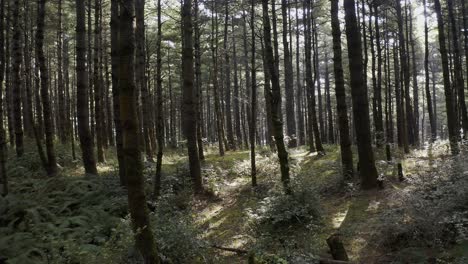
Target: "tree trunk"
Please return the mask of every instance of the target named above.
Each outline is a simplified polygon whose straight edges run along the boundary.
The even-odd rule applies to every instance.
[[[353,164],[353,156],[351,148],[351,142],[349,132],[349,125],[346,98],[344,76],[342,62],[341,39],[341,35],[340,24],[338,14],[338,0],[332,0],[331,5],[331,17],[333,41],[334,63],[335,85],[335,91],[337,103],[337,110],[339,129],[340,137],[341,159],[343,173],[345,178],[352,178],[354,173]]]
[[[47,164],[47,171],[48,175],[55,175],[57,171],[57,165],[53,141],[54,137],[53,130],[53,124],[51,106],[49,96],[48,71],[43,50],[44,36],[44,31],[45,9],[46,0],[38,0],[37,21],[36,44],[36,55],[39,65],[40,72],[41,92],[41,96],[43,108],[43,113],[45,132],[45,141],[47,156],[48,163]]]
[[[300,73],[300,38],[299,23],[298,8],[299,10],[298,3],[300,1],[296,1],[295,6],[296,30],[295,35],[296,33],[296,77],[297,93],[296,97],[297,103],[296,102],[297,116],[297,138],[299,146],[305,144],[305,130],[304,117],[302,100],[303,98],[302,94],[303,92],[302,81]]]
[[[76,34],[76,59],[77,89],[77,107],[78,127],[78,131],[82,153],[82,157],[86,174],[97,174],[96,162],[93,149],[93,140],[89,125],[89,111],[88,104],[89,97],[88,93],[89,85],[88,71],[86,69],[86,42],[85,35],[86,33],[84,17],[85,19],[85,5],[84,0],[76,0],[76,15],[77,19]]]
[[[215,109],[215,115],[217,132],[217,136],[219,151],[220,156],[224,156],[224,149],[225,151],[223,131],[224,129],[222,125],[222,116],[219,96],[218,93],[219,89],[218,84],[218,67],[217,50],[218,42],[217,40],[218,34],[215,35],[215,23],[217,29],[217,13],[212,15],[212,21],[211,44],[213,67],[213,71],[212,75],[213,83],[213,97]],[[213,5],[213,10],[216,10],[216,3],[214,0]]]
[[[296,137],[296,123],[294,109],[294,88],[293,69],[292,62],[291,53],[288,41],[288,18],[287,16],[288,12],[287,7],[289,0],[281,0],[282,20],[283,30],[282,35],[283,41],[284,63],[285,96],[286,102],[286,126],[287,134],[291,139],[291,147],[295,147],[297,144],[295,137]]]
[[[0,96],[0,195],[5,196],[9,193],[8,177],[6,169],[6,159],[5,154],[6,150],[5,133],[4,128],[3,105],[3,98],[4,97]],[[5,40],[4,28],[5,8],[5,0],[1,0],[0,3],[0,94],[3,94],[3,86],[5,69],[6,65],[5,60],[5,46],[4,48]]]
[[[367,88],[364,84],[364,69],[362,61],[362,54],[361,39],[357,24],[355,9],[355,0],[350,0],[344,2],[346,29],[346,33],[348,44],[348,52],[351,83],[351,88],[355,126],[357,141],[361,180],[361,187],[364,189],[370,189],[378,187],[377,176],[378,176],[375,164],[373,151],[371,141]]]
[[[463,77],[462,57],[461,55],[459,39],[459,33],[454,12],[453,0],[447,0],[448,11],[448,15],[450,22],[452,33],[453,56],[454,64],[454,73],[455,77],[453,82],[455,87],[456,92],[458,92],[458,104],[461,121],[462,126],[464,133],[464,138],[468,137],[468,116],[467,109],[465,101],[465,85]]]
[[[257,92],[256,75],[255,56],[256,52],[255,31],[255,24],[252,22],[255,21],[255,1],[253,0],[251,2],[251,44],[252,42],[251,49],[251,68],[252,80],[251,85],[252,83],[251,92],[251,113],[250,136],[250,145],[251,167],[251,173],[252,187],[256,187],[257,185],[256,169],[255,144],[256,133],[257,109]]]
[[[134,81],[134,67],[135,35],[133,30],[134,0],[125,0],[120,2],[120,30],[119,53],[119,89],[120,111],[123,139],[123,152],[125,163],[125,176],[127,181],[128,195],[128,203],[133,226],[133,230],[135,234],[136,246],[142,255],[145,263],[152,264],[159,263],[155,240],[152,231],[146,203],[144,188],[142,156],[140,151],[138,135],[139,131],[138,118],[136,106],[136,87]]]
[[[425,58],[424,62],[425,74],[425,87],[426,99],[428,111],[429,119],[431,130],[431,142],[435,141],[437,137],[437,129],[435,123],[435,116],[434,118],[435,113],[433,109],[430,88],[429,63],[429,32],[427,18],[427,13],[426,0],[423,0],[425,23],[424,21],[425,43]]]
[[[24,78],[21,78],[20,70],[22,57],[22,50],[20,22],[20,5],[19,0],[14,0],[13,13],[13,23],[12,54],[13,52],[12,61],[12,88],[14,125],[15,141],[15,145],[16,153],[17,157],[21,157],[24,153],[23,138],[22,115],[21,106],[21,80]]]
[[[182,66],[183,86],[183,112],[184,134],[187,139],[190,173],[193,179],[194,189],[195,193],[202,193],[203,189],[200,165],[196,139],[196,107],[195,96],[196,90],[194,86],[193,51],[192,29],[193,30],[191,13],[192,7],[192,0],[184,0],[182,9],[183,41]]]
[[[153,196],[157,198],[160,194],[161,185],[162,161],[164,146],[164,129],[163,110],[162,77],[162,61],[161,54],[162,33],[161,10],[161,0],[157,0],[157,16],[158,14],[157,31],[156,56],[157,56],[156,67],[156,120],[157,148],[158,146],[157,157],[156,170],[154,182],[154,191]]]
[[[290,179],[289,172],[288,153],[285,146],[283,132],[283,125],[281,119],[281,97],[278,72],[274,60],[273,49],[271,43],[271,32],[270,21],[268,11],[268,0],[262,0],[263,20],[263,25],[265,48],[266,54],[265,56],[267,60],[272,84],[271,98],[273,130],[280,163],[281,173],[281,178],[286,193],[292,193],[289,185]]]
[[[99,57],[101,52],[101,44],[99,40],[99,36],[101,33],[101,29],[99,23],[99,8],[100,10],[99,0],[95,0],[95,5],[94,36],[94,40],[93,65],[94,67],[93,72],[94,94],[94,103],[95,125],[96,129],[95,132],[96,138],[97,160],[99,162],[104,162],[103,139],[103,127],[102,108],[101,87],[99,67],[100,63]]]
[[[447,121],[449,136],[450,145],[452,154],[455,155],[459,153],[459,149],[458,145],[459,137],[457,129],[457,122],[455,109],[453,103],[453,95],[450,80],[450,75],[449,66],[446,43],[445,30],[444,22],[443,20],[440,2],[439,0],[434,0],[434,5],[437,17],[438,30],[439,34],[439,42],[443,73],[444,87],[445,99],[446,103]]]

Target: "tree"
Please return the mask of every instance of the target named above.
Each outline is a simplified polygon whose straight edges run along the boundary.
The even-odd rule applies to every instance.
[[[23,138],[22,115],[21,106],[21,83],[20,70],[22,57],[21,40],[20,17],[20,5],[19,0],[14,0],[13,13],[13,29],[12,50],[13,54],[12,69],[12,85],[13,107],[14,125],[15,141],[15,145],[16,153],[17,157],[21,157],[24,153]]]
[[[194,86],[193,50],[193,28],[191,11],[192,11],[192,0],[184,0],[182,8],[182,39],[183,43],[182,58],[183,94],[182,95],[183,129],[187,142],[190,172],[193,182],[194,191],[199,194],[203,192],[200,162],[198,154],[196,132],[196,121],[197,117],[195,96],[196,90]]]
[[[38,0],[37,17],[36,46],[36,57],[38,61],[40,73],[40,92],[42,101],[42,105],[45,133],[45,143],[47,155],[47,165],[46,170],[49,175],[55,175],[57,171],[57,166],[53,139],[54,141],[54,136],[52,116],[52,112],[49,93],[49,82],[48,69],[46,65],[46,61],[43,49],[44,39],[44,31],[45,9],[46,0]]]
[[[101,28],[99,22],[99,13],[100,8],[99,0],[95,0],[94,13],[95,11],[94,24],[94,38],[93,67],[93,76],[94,98],[94,108],[95,124],[96,128],[95,132],[96,138],[97,160],[99,162],[104,162],[103,135],[104,130],[103,123],[104,119],[102,117],[103,108],[102,105],[101,91],[103,88],[100,81],[100,73],[99,68],[101,63],[99,59],[101,51],[101,45],[99,37],[101,33]]]
[[[425,75],[425,89],[427,106],[431,131],[431,139],[430,137],[431,142],[435,141],[437,137],[437,128],[435,124],[435,113],[433,109],[430,88],[429,55],[429,32],[428,25],[426,0],[423,0],[424,12],[424,27],[425,55],[424,63]]]
[[[133,226],[133,230],[135,234],[136,246],[142,255],[145,263],[152,264],[159,263],[155,242],[150,223],[148,212],[146,205],[146,199],[144,189],[143,170],[142,157],[139,146],[139,128],[136,104],[136,86],[134,80],[135,75],[134,68],[135,34],[133,30],[134,8],[135,0],[125,0],[120,2],[120,14],[119,65],[119,78],[118,82],[119,88],[120,116],[122,127],[123,144],[122,148],[125,165],[125,176],[127,183],[129,208]]]
[[[450,26],[452,33],[451,35],[452,39],[454,68],[453,69],[454,75],[455,77],[453,81],[455,89],[458,94],[458,104],[462,127],[464,132],[464,137],[468,137],[468,116],[467,109],[465,101],[465,85],[463,77],[462,58],[460,49],[459,34],[457,23],[454,12],[453,0],[447,0],[448,15],[450,22]]]
[[[294,109],[294,85],[292,59],[291,53],[289,48],[288,39],[288,20],[287,13],[288,0],[281,0],[282,21],[283,29],[282,36],[283,42],[285,75],[284,77],[285,83],[286,105],[286,121],[287,135],[290,137],[296,136],[296,123]],[[296,140],[293,140],[291,146],[296,146]]]
[[[88,81],[88,72],[86,69],[86,42],[85,38],[86,31],[84,17],[85,19],[85,5],[84,0],[76,0],[76,15],[77,19],[76,26],[76,64],[77,86],[77,107],[78,127],[78,131],[82,153],[82,158],[86,174],[92,174],[97,175],[96,163],[93,148],[93,141],[89,125],[89,110],[88,105],[89,101],[88,88],[89,90]]]
[[[8,181],[8,177],[5,164],[6,163],[5,152],[6,144],[5,139],[3,107],[3,98],[4,97],[0,96],[0,196],[6,196],[9,191]],[[5,39],[4,28],[5,6],[5,0],[1,0],[0,3],[0,94],[3,94],[3,87],[5,68],[5,51],[4,47]]]
[[[160,188],[162,165],[162,161],[164,145],[164,131],[163,112],[162,77],[162,65],[161,50],[162,34],[161,11],[161,0],[158,0],[157,5],[158,20],[157,25],[158,29],[157,34],[158,35],[156,52],[157,57],[156,74],[156,126],[158,149],[157,154],[156,175],[155,173],[154,195],[155,197],[159,196],[160,192]]]
[[[256,138],[256,132],[257,110],[257,91],[256,76],[255,57],[256,53],[255,36],[255,1],[253,0],[251,2],[251,40],[252,44],[251,49],[251,68],[252,80],[251,85],[252,83],[251,92],[251,113],[250,136],[250,144],[251,166],[251,174],[252,186],[255,187],[257,186],[256,170],[255,144]]]
[[[292,193],[289,184],[290,183],[289,168],[288,153],[285,146],[283,132],[283,125],[281,119],[281,97],[278,71],[275,63],[272,45],[271,42],[271,31],[270,20],[268,12],[268,0],[262,0],[263,22],[263,28],[265,47],[265,56],[268,66],[272,85],[271,94],[272,119],[273,127],[273,132],[276,143],[279,161],[280,162],[281,178],[286,193]]]
[[[452,89],[450,81],[450,77],[449,62],[446,43],[445,30],[444,22],[443,20],[440,2],[439,0],[434,0],[434,6],[437,17],[438,33],[440,51],[442,63],[443,76],[446,107],[447,117],[447,124],[448,128],[450,145],[452,154],[455,155],[459,153],[459,149],[458,144],[459,138],[457,126],[455,107],[453,104],[453,96]]]
[[[364,84],[364,69],[362,59],[362,55],[361,38],[357,23],[354,0],[348,0],[344,2],[345,15],[346,35],[348,43],[348,52],[351,86],[351,91],[353,106],[353,110],[358,149],[359,164],[360,169],[361,183],[363,189],[371,189],[377,187],[377,170],[375,164],[371,141],[368,98],[367,88]]]
[[[332,26],[334,62],[335,86],[335,91],[337,103],[337,110],[340,138],[341,158],[343,173],[346,178],[351,178],[354,172],[353,165],[353,156],[351,148],[351,142],[349,134],[349,123],[348,118],[346,98],[344,76],[342,62],[341,39],[341,35],[340,24],[338,14],[338,0],[331,0],[331,20]]]

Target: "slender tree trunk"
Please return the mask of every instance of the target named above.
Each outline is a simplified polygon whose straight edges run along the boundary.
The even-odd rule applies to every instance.
[[[271,98],[273,130],[280,163],[281,173],[281,178],[286,193],[291,193],[290,184],[289,186],[290,181],[289,170],[288,153],[285,146],[283,132],[283,125],[281,119],[281,97],[278,72],[275,64],[273,50],[271,43],[271,29],[268,11],[268,0],[262,0],[263,20],[263,28],[266,56],[265,56],[267,60],[272,84]]]
[[[460,49],[459,33],[454,12],[453,0],[447,0],[448,15],[450,22],[452,33],[451,35],[452,39],[453,50],[454,70],[454,76],[455,74],[454,83],[455,89],[458,94],[458,104],[462,127],[464,132],[464,138],[468,137],[468,116],[467,109],[465,101],[465,83],[463,78],[462,57]]]
[[[103,132],[102,104],[101,91],[102,87],[101,87],[99,67],[100,63],[99,58],[101,51],[101,44],[99,40],[99,36],[101,33],[101,29],[99,23],[99,8],[100,10],[99,0],[95,0],[94,35],[94,43],[93,62],[94,70],[93,68],[94,98],[94,102],[95,126],[96,128],[95,132],[96,138],[97,160],[99,162],[104,162],[103,137],[102,138]]]
[[[296,123],[294,109],[294,79],[293,73],[292,58],[290,49],[288,41],[288,18],[287,16],[288,12],[288,8],[289,0],[281,0],[281,4],[283,32],[282,33],[283,41],[284,63],[284,78],[285,82],[286,116],[286,126],[287,134],[291,139],[290,147],[295,147],[297,144],[295,137],[296,137]]]
[[[325,57],[325,90],[327,118],[327,126],[328,130],[327,134],[328,138],[328,142],[333,145],[335,142],[334,134],[333,115],[331,102],[330,89],[330,78],[329,73],[330,75],[329,69],[329,65],[328,54],[326,54]]]
[[[414,142],[417,147],[420,144],[419,139],[419,124],[420,126],[419,119],[419,95],[418,78],[417,80],[418,74],[416,60],[416,53],[415,49],[416,43],[414,39],[413,27],[413,23],[412,8],[410,4],[409,7],[410,30],[409,33],[412,57],[412,61],[413,93],[413,102],[414,114],[413,112],[414,120]]]
[[[50,175],[55,175],[57,171],[57,165],[53,141],[54,137],[53,130],[53,124],[51,106],[49,94],[48,71],[43,50],[44,36],[44,31],[45,9],[46,0],[38,0],[37,21],[36,44],[36,55],[39,65],[40,70],[41,90],[41,96],[43,107],[43,113],[45,132],[45,141],[47,156],[48,163],[47,164],[47,173]]]
[[[82,157],[86,174],[97,174],[96,162],[93,149],[93,140],[89,125],[89,110],[88,103],[89,97],[88,93],[89,85],[88,71],[86,71],[86,41],[85,37],[86,31],[84,17],[85,19],[85,5],[84,0],[76,0],[76,15],[77,19],[76,34],[76,59],[77,89],[77,107],[78,127],[78,131],[82,153]]]
[[[375,35],[377,50],[377,81],[374,93],[375,98],[376,102],[376,106],[377,112],[373,114],[376,115],[375,121],[376,131],[376,140],[378,147],[384,143],[384,131],[383,118],[382,95],[382,68],[383,62],[382,57],[382,53],[381,36],[379,20],[379,5],[376,3],[374,3],[374,13],[375,31]]]
[[[424,21],[425,43],[425,58],[424,62],[425,74],[425,87],[426,99],[428,111],[429,119],[431,130],[431,142],[435,141],[437,137],[437,130],[434,117],[435,113],[433,109],[430,88],[429,63],[429,33],[427,17],[427,11],[426,0],[423,0],[425,23]]]
[[[237,52],[236,43],[237,39],[236,39],[234,34],[233,33],[232,40],[233,55],[234,75],[234,111],[236,143],[237,146],[242,147],[242,137],[241,126],[240,107],[241,101],[239,87],[239,80],[238,65]],[[236,32],[234,30],[234,23],[232,23],[232,32]]]
[[[296,30],[295,35],[296,33],[296,78],[297,92],[296,97],[297,103],[296,101],[297,117],[297,135],[298,145],[305,145],[305,134],[304,117],[302,99],[303,88],[302,87],[302,81],[300,71],[300,38],[299,23],[298,8],[299,10],[298,3],[300,1],[296,1],[295,6]]]
[[[402,100],[404,101],[405,124],[404,123],[403,133],[407,134],[408,143],[412,145],[415,143],[414,130],[414,119],[413,112],[411,104],[410,91],[410,76],[409,63],[407,51],[407,43],[405,37],[403,26],[404,22],[401,9],[401,5],[400,1],[396,1],[396,8],[397,12],[398,22],[399,49],[401,68],[403,81],[404,85],[402,88],[403,95],[402,96]],[[404,147],[405,153],[409,153],[409,149],[405,143]]]
[[[203,112],[202,89],[201,57],[200,42],[200,28],[199,13],[198,0],[195,0],[194,4],[195,6],[194,10],[195,10],[194,14],[195,26],[195,41],[194,45],[195,57],[195,86],[197,90],[197,138],[199,157],[200,161],[205,159],[204,155],[202,134],[203,122]]]
[[[349,125],[346,98],[344,76],[342,62],[341,39],[341,35],[340,24],[338,14],[338,0],[332,0],[331,5],[331,17],[333,41],[334,61],[335,87],[335,91],[337,103],[337,111],[340,137],[341,159],[343,170],[344,178],[350,178],[354,175],[353,162],[353,155],[351,149],[351,142],[349,132]]]
[[[183,108],[184,134],[187,139],[190,173],[193,179],[194,189],[195,193],[202,193],[203,189],[200,164],[197,147],[196,136],[196,107],[195,96],[196,90],[193,84],[194,82],[193,55],[193,41],[192,30],[193,30],[191,13],[192,9],[192,0],[184,0],[182,9],[183,41],[182,66],[183,86],[183,102],[182,106]]]
[[[364,69],[362,61],[362,56],[361,39],[359,30],[357,24],[354,0],[349,0],[344,2],[346,29],[346,33],[348,44],[348,51],[351,85],[351,90],[356,134],[357,138],[361,180],[361,187],[365,189],[377,188],[377,170],[375,164],[371,140],[367,87],[364,84]]]
[[[4,128],[3,105],[3,98],[4,97],[0,96],[0,195],[5,196],[9,193],[8,177],[6,169],[6,159],[5,154],[6,150],[5,133]],[[4,28],[5,8],[5,0],[1,0],[0,3],[0,94],[3,94],[3,88],[5,68],[6,65],[5,60],[5,46],[4,48],[5,40]]]
[[[13,5],[13,26],[12,51],[13,55],[12,68],[12,88],[14,125],[15,141],[15,145],[16,153],[17,157],[21,157],[24,153],[23,138],[22,115],[21,106],[21,93],[22,87],[20,70],[22,57],[23,56],[21,47],[22,45],[21,40],[20,17],[20,0],[14,0]]]
[[[158,145],[157,157],[156,170],[154,186],[154,197],[158,197],[160,193],[161,186],[162,160],[164,148],[164,129],[163,110],[162,77],[162,55],[161,51],[162,35],[161,8],[161,0],[157,0],[157,16],[158,14],[157,31],[156,56],[157,56],[156,67],[156,121],[157,147]]]
[[[119,0],[111,0],[111,55],[112,87],[112,91],[114,119],[115,132],[116,146],[117,156],[119,167],[119,172],[120,184],[126,187],[127,183],[125,176],[125,163],[123,155],[123,147],[122,128],[120,118],[120,113],[119,88],[118,90],[119,84],[118,83],[119,79],[118,75],[119,71],[119,14]],[[89,132],[89,126],[88,129]]]
[[[212,20],[211,45],[213,65],[213,71],[212,75],[213,81],[213,92],[215,111],[215,115],[217,132],[217,136],[220,156],[224,156],[224,152],[225,150],[223,132],[224,129],[222,125],[222,116],[219,96],[218,93],[219,89],[218,84],[218,69],[217,48],[218,44],[217,37],[217,33],[215,36],[215,23],[217,29],[217,15],[212,14]],[[216,9],[216,2],[213,2],[214,10]]]
[[[303,21],[307,21],[304,26],[305,48],[305,63],[306,67],[305,71],[306,87],[307,109],[307,132],[309,148],[310,152],[315,152],[314,135],[316,135],[314,128],[314,123],[316,127],[317,125],[316,116],[314,115],[315,111],[315,99],[312,97],[315,92],[313,90],[314,83],[312,78],[311,49],[312,51],[311,38],[311,31],[310,29],[311,25],[310,20],[311,6],[310,0],[306,0],[304,3]]]
[[[139,146],[139,133],[138,116],[136,106],[136,99],[137,89],[134,82],[134,65],[135,35],[133,30],[134,4],[134,0],[125,0],[120,2],[120,20],[119,63],[119,78],[118,82],[119,86],[120,114],[122,127],[123,141],[123,152],[125,163],[125,176],[127,181],[128,195],[128,202],[137,247],[144,259],[144,263],[153,264],[159,263],[159,258],[157,253],[155,240],[152,231],[146,203],[144,188],[143,170],[142,157]]]
[[[251,99],[251,114],[250,137],[250,145],[251,167],[251,175],[252,187],[256,187],[257,185],[256,171],[255,142],[256,135],[257,107],[257,92],[256,75],[255,56],[256,52],[255,29],[255,24],[252,22],[255,21],[255,1],[251,0],[251,44],[252,42],[251,49],[251,72],[252,76]]]
[[[439,0],[434,0],[434,5],[437,17],[438,30],[439,34],[439,42],[443,73],[445,99],[446,103],[447,121],[449,136],[450,145],[452,154],[455,155],[459,153],[459,149],[458,145],[459,137],[457,129],[456,120],[456,114],[455,109],[453,103],[453,95],[450,80],[450,75],[449,66],[446,43],[445,32],[445,28],[443,19],[442,14],[440,2]]]

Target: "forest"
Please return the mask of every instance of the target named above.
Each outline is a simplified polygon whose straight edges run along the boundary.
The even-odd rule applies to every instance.
[[[109,263],[124,264],[195,263],[302,264],[468,263],[468,112],[467,108],[468,70],[468,2],[464,0],[0,0],[0,264],[94,264]]]

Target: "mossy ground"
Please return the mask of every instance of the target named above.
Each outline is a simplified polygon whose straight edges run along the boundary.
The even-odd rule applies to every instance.
[[[449,154],[445,143],[432,146],[425,146],[406,155],[393,150],[393,162],[385,162],[385,152],[382,148],[376,151],[376,161],[379,173],[384,176],[384,190],[360,191],[358,178],[344,185],[341,174],[340,155],[338,146],[325,146],[327,154],[323,156],[311,153],[304,147],[289,150],[292,177],[311,187],[320,189],[320,205],[323,219],[318,228],[311,229],[298,225],[276,230],[270,230],[266,253],[274,254],[288,249],[293,254],[309,254],[330,258],[326,241],[331,234],[339,233],[351,259],[359,263],[382,263],[382,255],[400,263],[425,263],[431,258],[437,257],[448,258],[468,257],[468,242],[464,241],[446,250],[436,250],[424,247],[399,248],[389,253],[380,232],[383,225],[381,215],[395,202],[391,199],[396,192],[412,188],[411,183],[398,181],[396,163],[401,162],[406,176],[417,175],[421,177],[439,168]],[[244,150],[228,151],[224,157],[219,156],[215,149],[208,149],[202,165],[205,186],[215,194],[215,199],[191,197],[195,202],[190,203],[190,211],[193,216],[195,227],[201,231],[200,239],[205,240],[208,250],[204,260],[210,263],[247,263],[247,256],[227,251],[212,248],[213,245],[255,252],[262,234],[252,223],[251,212],[258,210],[271,189],[281,188],[277,157],[266,148],[259,148],[257,151],[258,187],[252,188],[250,176],[250,152]],[[32,182],[19,180],[24,173],[33,174],[32,178],[43,179],[44,174],[32,142],[27,142],[28,147],[24,157],[18,161],[10,149],[8,170],[11,175],[11,190]],[[187,173],[187,160],[182,150],[167,149],[163,159],[163,177],[173,176],[180,177]],[[58,156],[60,167],[59,177],[82,178],[84,173],[80,162],[72,158],[68,146],[57,145]],[[114,150],[109,149],[106,153],[106,162],[97,165],[101,177],[118,179],[117,163]],[[153,162],[145,161],[147,189],[149,193],[152,189]]]

